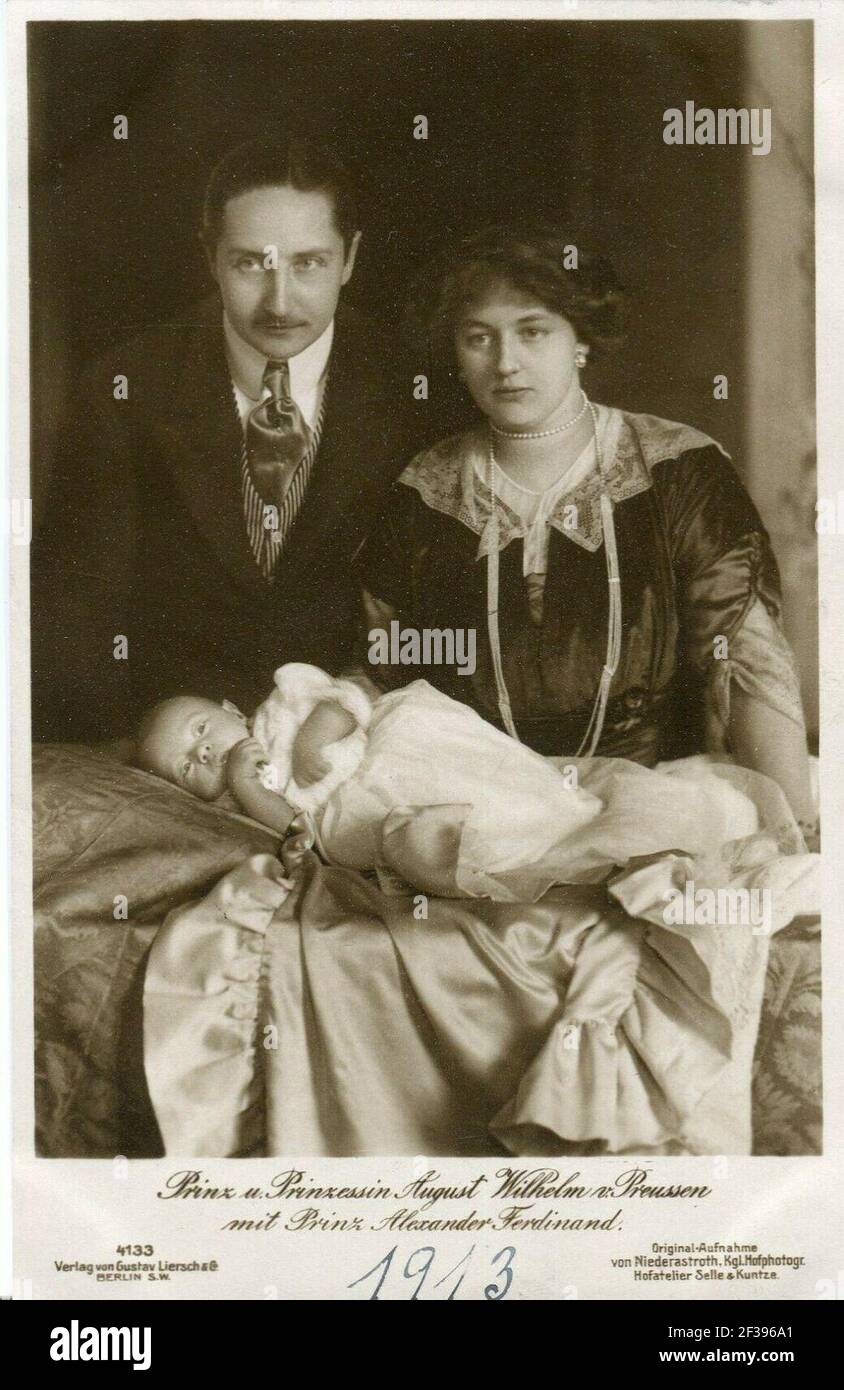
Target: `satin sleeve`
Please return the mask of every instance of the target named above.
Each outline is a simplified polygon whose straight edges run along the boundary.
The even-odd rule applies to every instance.
[[[659,465],[656,483],[660,492],[671,555],[680,630],[680,644],[685,664],[700,676],[707,676],[724,645],[734,639],[752,605],[758,600],[776,620],[780,620],[781,604],[779,575],[770,542],[758,512],[730,461],[714,446],[685,453],[677,460]]]
[[[681,648],[686,665],[704,681],[708,744],[723,746],[730,715],[730,695],[735,686],[804,727],[799,680],[790,646],[783,631],[779,573],[768,535],[753,503],[729,460],[712,447],[688,453],[666,470],[663,495],[677,589]]]
[[[729,643],[725,657],[714,662],[708,686],[709,713],[716,730],[715,741],[724,742],[730,715],[730,695],[734,685],[750,696],[780,713],[801,729],[806,729],[798,676],[792,650],[779,622],[758,599],[754,599],[738,630]]]

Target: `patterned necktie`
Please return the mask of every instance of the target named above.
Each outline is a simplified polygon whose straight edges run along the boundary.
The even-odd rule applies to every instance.
[[[290,393],[289,367],[286,361],[270,359],[267,363],[263,378],[263,389],[269,388],[270,394],[251,411],[247,419],[246,443],[249,472],[256,491],[263,501],[276,507],[280,510],[293,478],[309,447],[311,438],[310,431]]]

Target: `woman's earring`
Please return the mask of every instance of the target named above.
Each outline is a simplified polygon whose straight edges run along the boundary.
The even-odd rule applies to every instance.
[[[586,366],[588,355],[586,349],[580,348],[576,350],[574,359],[575,365],[579,370]]]

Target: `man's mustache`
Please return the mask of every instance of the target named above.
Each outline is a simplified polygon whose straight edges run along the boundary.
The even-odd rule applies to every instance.
[[[253,320],[253,326],[257,328],[284,329],[304,327],[307,326],[307,321],[299,320],[293,320],[286,318],[277,318],[264,316],[260,316]]]

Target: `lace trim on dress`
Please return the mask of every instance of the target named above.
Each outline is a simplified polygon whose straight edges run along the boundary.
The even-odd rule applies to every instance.
[[[427,506],[459,521],[480,537],[478,559],[487,554],[491,543],[491,492],[484,478],[489,453],[485,430],[473,430],[450,436],[416,456],[399,477],[400,482],[415,489]],[[632,414],[597,405],[607,491],[613,502],[621,502],[651,487],[651,470],[661,461],[676,458],[687,450],[714,445],[725,452],[713,439],[693,427],[647,415]],[[548,525],[589,551],[598,551],[603,541],[600,501],[602,486],[596,471],[591,473],[570,491],[563,490],[547,518]],[[513,539],[523,539],[531,526],[510,506],[497,496],[498,550],[503,550]]]
[[[781,713],[803,730],[804,720],[799,680],[791,648],[780,626],[759,598],[752,602],[738,631],[730,639],[727,659],[713,661],[708,692],[709,713],[708,742],[714,750],[726,746],[726,732],[730,717],[730,692],[733,681],[744,692]]]
[[[550,535],[549,517],[554,511],[562,497],[566,498],[564,515],[569,523],[577,516],[576,506],[568,500],[573,490],[595,470],[597,459],[595,441],[593,437],[567,470],[549,486],[538,492],[526,489],[512,479],[496,461],[493,471],[496,495],[516,514],[527,528],[523,541],[523,572],[524,576],[546,572]]]

